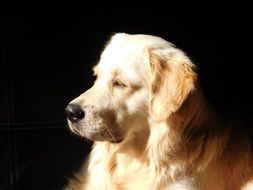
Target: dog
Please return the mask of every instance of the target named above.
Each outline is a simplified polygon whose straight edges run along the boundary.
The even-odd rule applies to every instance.
[[[150,190],[228,190],[253,189],[253,162],[252,147],[247,129],[242,126],[237,126],[223,120],[206,99],[200,85],[195,65],[187,55],[173,44],[164,39],[157,36],[138,34],[133,35],[124,33],[117,33],[112,36],[102,52],[99,63],[93,68],[94,74],[97,78],[92,87],[71,102],[66,108],[68,126],[73,132],[94,142],[92,150],[80,173],[71,179],[66,190],[137,190],[141,189]]]

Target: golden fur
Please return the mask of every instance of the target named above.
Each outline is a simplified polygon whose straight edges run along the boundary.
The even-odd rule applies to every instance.
[[[172,44],[159,37],[147,35],[132,35],[120,33],[114,35],[105,48],[98,64],[94,69],[97,79],[92,88],[70,103],[80,105],[86,114],[84,120],[76,124],[69,122],[69,126],[72,131],[91,140],[95,141],[90,155],[81,172],[72,179],[66,189],[71,190],[100,190],[104,189],[111,190],[165,190],[169,189],[176,190],[229,190],[252,189],[253,170],[252,159],[252,150],[247,130],[242,126],[238,126],[222,121],[206,100],[201,90],[195,70],[195,66],[187,56]]]

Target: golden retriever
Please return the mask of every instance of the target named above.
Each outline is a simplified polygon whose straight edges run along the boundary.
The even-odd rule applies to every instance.
[[[252,149],[250,144],[250,140],[247,130],[241,126],[237,127],[222,121],[208,103],[203,94],[197,76],[196,67],[185,53],[169,42],[157,36],[145,35],[132,35],[124,33],[117,33],[112,36],[101,55],[100,61],[94,68],[94,74],[98,77],[91,88],[71,102],[66,108],[69,127],[76,134],[94,141],[93,148],[88,159],[81,172],[71,179],[66,189],[73,190],[155,190],[229,190],[252,189],[253,169]]]

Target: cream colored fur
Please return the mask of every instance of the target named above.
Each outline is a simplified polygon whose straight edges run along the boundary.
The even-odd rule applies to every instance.
[[[161,38],[149,35],[132,35],[121,33],[112,36],[101,55],[100,61],[94,68],[94,73],[97,77],[93,87],[75,99],[71,103],[80,105],[85,112],[85,118],[77,124],[69,122],[69,126],[72,131],[95,142],[90,155],[81,172],[71,179],[69,185],[66,189],[73,190],[140,190],[229,190],[252,189],[251,179],[253,179],[252,150],[246,128],[227,123],[220,119],[206,100],[200,87],[194,65],[186,55],[172,44]]]

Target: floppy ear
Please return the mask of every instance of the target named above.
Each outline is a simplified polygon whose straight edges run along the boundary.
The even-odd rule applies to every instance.
[[[159,121],[165,121],[170,115],[178,110],[181,106],[191,91],[195,90],[195,84],[197,77],[194,71],[194,65],[184,53],[179,50],[174,48],[170,48],[171,50],[161,49],[163,50],[149,50],[149,58],[151,70],[151,80],[150,89],[151,93],[150,100],[150,110],[151,116],[154,120]]]

